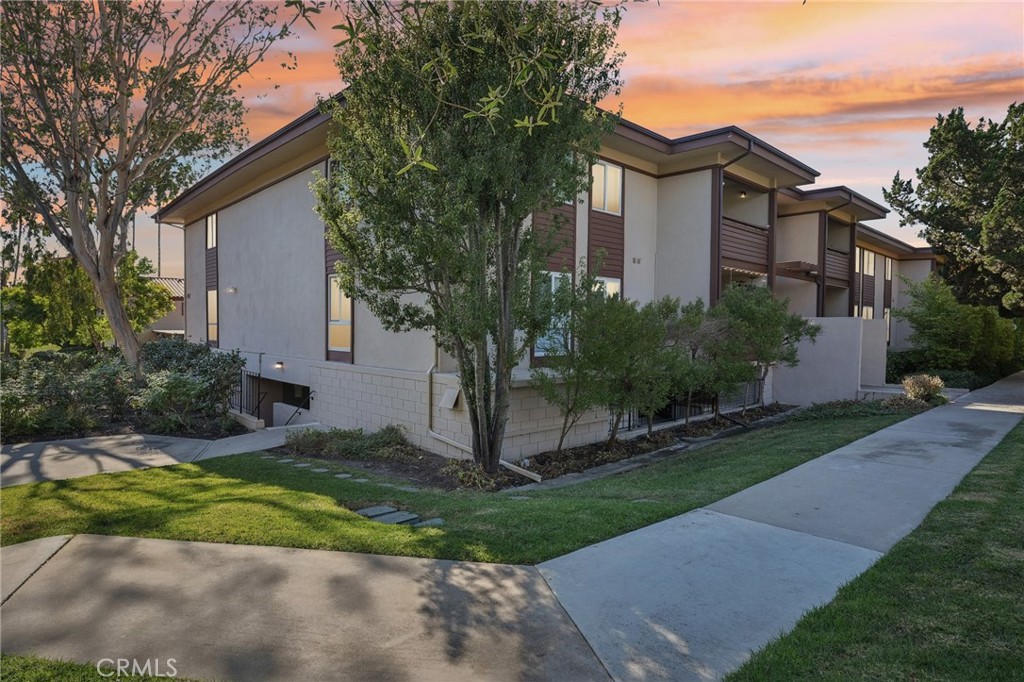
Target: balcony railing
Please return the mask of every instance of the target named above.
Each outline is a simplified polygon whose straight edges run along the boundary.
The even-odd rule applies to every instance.
[[[826,251],[826,265],[825,274],[828,279],[838,280],[848,282],[850,278],[850,257],[848,253],[829,248]]]
[[[722,218],[721,241],[722,245],[721,256],[723,264],[732,264],[767,273],[768,255],[768,229],[754,226],[727,218]]]

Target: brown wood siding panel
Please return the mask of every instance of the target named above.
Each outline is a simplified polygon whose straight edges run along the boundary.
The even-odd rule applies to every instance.
[[[849,254],[829,248],[826,252],[826,273],[828,279],[844,282],[848,281],[850,277],[849,266]]]
[[[862,284],[863,290],[862,306],[874,306],[875,294],[875,276],[863,275],[863,280]]]
[[[588,259],[592,262],[598,251],[603,249],[605,253],[599,275],[607,277],[623,278],[624,266],[624,217],[596,211],[591,209],[588,224]],[[623,197],[623,210],[625,207],[625,197]]]
[[[723,262],[727,260],[740,262],[758,266],[759,271],[766,272],[769,258],[768,230],[749,226],[723,218],[721,233],[721,258]]]
[[[206,290],[214,290],[218,288],[218,266],[217,247],[206,249],[205,260],[205,270]]]
[[[325,272],[327,275],[331,275],[335,274],[335,264],[342,259],[342,254],[336,250],[325,240]]]
[[[883,301],[883,308],[891,308],[892,304],[892,280],[884,280]]]
[[[554,237],[558,248],[548,257],[547,266],[550,271],[574,271],[575,255],[576,223],[576,202],[555,208],[550,211],[534,212],[533,219],[534,230],[546,235],[552,227],[557,216],[561,222]]]

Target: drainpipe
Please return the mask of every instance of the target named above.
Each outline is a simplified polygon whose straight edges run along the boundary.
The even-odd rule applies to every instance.
[[[435,342],[434,361],[427,372],[427,420],[428,434],[434,439],[467,453],[472,457],[472,448],[435,432],[432,427],[433,389],[433,375],[439,363],[439,349]],[[543,479],[540,475],[512,464],[504,460],[499,460],[499,464],[505,468],[538,482]]]
[[[451,446],[472,456],[473,452],[472,448],[456,441],[448,438],[434,431],[432,427],[433,397],[433,375],[438,365],[439,355],[439,348],[435,342],[434,356],[434,360],[431,366],[427,372],[427,420],[428,434],[435,439],[441,442]]]

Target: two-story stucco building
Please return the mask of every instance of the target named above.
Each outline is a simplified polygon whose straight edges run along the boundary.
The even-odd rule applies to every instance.
[[[605,138],[589,191],[558,210],[568,218],[560,232],[561,248],[549,258],[551,272],[560,272],[604,249],[600,273],[608,289],[642,302],[670,295],[688,301],[700,298],[713,303],[730,282],[758,282],[791,299],[792,309],[824,325],[818,344],[803,350],[801,367],[775,371],[768,395],[792,404],[856,396],[861,386],[883,384],[886,346],[904,342],[907,330],[890,322],[889,311],[901,303],[900,274],[919,280],[932,269],[931,251],[914,248],[862,224],[885,216],[887,209],[845,187],[809,189],[819,172],[735,126],[672,140],[624,120]],[[390,424],[401,424],[416,445],[456,457],[466,454],[470,430],[452,363],[425,332],[388,333],[365,307],[343,295],[332,274],[338,255],[326,242],[309,185],[316,171],[327,173],[327,117],[313,110],[242,153],[161,209],[159,219],[185,229],[185,335],[188,340],[241,351],[263,394],[258,413],[270,426],[295,417],[334,426],[374,429]],[[544,403],[525,382],[531,356],[523,361],[512,397],[504,457],[512,460],[554,447],[561,422],[557,409]],[[568,445],[591,442],[607,435],[608,416],[595,412],[572,431]],[[550,215],[534,215],[536,224],[546,224]]]

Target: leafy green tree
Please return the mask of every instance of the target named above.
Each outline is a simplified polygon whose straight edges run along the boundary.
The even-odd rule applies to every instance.
[[[288,30],[289,22],[316,10],[315,6],[293,13],[289,21],[279,21],[273,3],[203,0],[187,4],[145,0],[122,2],[71,0],[62,3],[6,2],[0,5],[0,84],[2,88],[2,163],[4,175],[14,179],[31,201],[32,208],[60,244],[81,265],[111,325],[115,340],[131,365],[138,365],[139,345],[114,274],[128,251],[128,231],[132,215],[159,197],[167,197],[194,181],[206,161],[238,149],[245,138],[244,103],[236,84]]]
[[[16,330],[11,341],[20,348],[28,348],[23,344],[90,345],[98,350],[111,336],[111,331],[97,300],[93,286],[85,272],[74,259],[48,254],[27,266],[24,285],[13,290],[4,300],[11,305],[5,309],[5,320]],[[174,308],[168,291],[146,277],[154,272],[151,263],[131,250],[121,262],[116,275],[117,286],[125,293],[126,312],[133,329],[139,331]]]
[[[595,368],[600,378],[602,398],[613,418],[608,444],[615,442],[624,417],[634,410],[648,418],[648,432],[652,429],[654,413],[670,402],[678,352],[667,344],[668,328],[679,306],[676,299],[667,298],[641,306],[635,301],[614,296],[598,298],[586,311],[593,318],[587,322],[589,333],[581,342],[589,366]]]
[[[688,424],[694,398],[707,392],[709,387],[714,381],[715,364],[707,357],[707,350],[726,339],[729,330],[725,320],[711,317],[702,299],[698,299],[693,302],[683,305],[668,332],[669,343],[681,357],[676,366],[676,372],[673,382],[673,397],[685,403],[684,423]]]
[[[987,377],[996,377],[1014,370],[1015,347],[1021,334],[1012,320],[1001,318],[994,306],[968,306],[957,301],[952,287],[938,277],[933,276],[916,283],[902,277],[910,300],[909,305],[893,310],[893,316],[908,321],[913,329],[909,339],[921,356],[920,362],[924,368],[939,370],[968,370]]]
[[[554,244],[527,228],[530,213],[550,207],[588,188],[590,166],[614,118],[601,113],[597,105],[618,88],[621,56],[613,51],[621,9],[588,2],[517,1],[489,2],[358,4],[349,7],[336,61],[347,87],[342,104],[332,99],[334,127],[328,141],[334,172],[315,186],[319,213],[328,227],[329,240],[345,256],[338,266],[342,289],[362,302],[392,331],[426,329],[455,360],[470,417],[474,460],[489,472],[497,471],[507,420],[512,370],[548,323],[532,289]]]
[[[597,287],[596,268],[587,269],[586,260],[581,260],[574,282],[571,273],[565,273],[562,283],[550,292],[552,328],[536,342],[543,351],[543,366],[531,368],[531,383],[535,390],[549,403],[558,407],[564,417],[556,450],[561,451],[567,434],[587,412],[603,404],[603,381],[598,367],[593,365],[586,343],[598,330],[592,327],[600,322],[599,317],[589,310],[605,296]],[[544,291],[542,297],[549,293]]]
[[[927,165],[917,170],[918,184],[897,174],[889,190],[882,190],[886,200],[900,216],[902,225],[922,225],[921,235],[945,258],[938,272],[951,285],[957,300],[964,304],[999,305],[1005,315],[1024,318],[1024,104],[1013,103],[1002,122],[982,118],[972,129],[961,107],[939,117],[924,145],[929,154]]]
[[[821,330],[820,326],[811,322],[799,315],[788,311],[789,299],[777,299],[767,287],[751,286],[730,286],[723,294],[716,305],[714,314],[727,321],[730,336],[738,343],[744,357],[756,366],[755,377],[758,383],[758,403],[764,406],[764,387],[768,374],[772,367],[782,364],[793,367],[799,363],[797,345],[805,339],[814,342]]]

